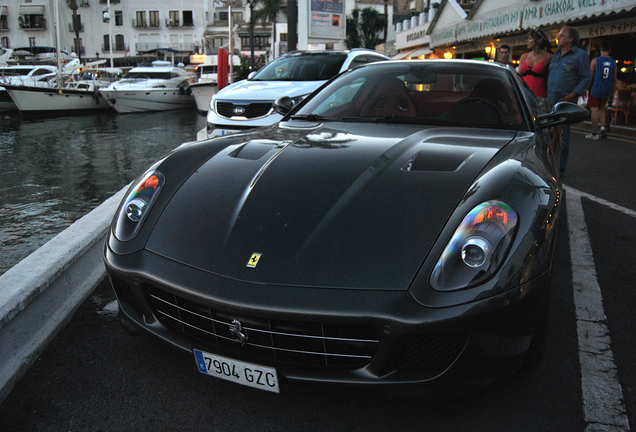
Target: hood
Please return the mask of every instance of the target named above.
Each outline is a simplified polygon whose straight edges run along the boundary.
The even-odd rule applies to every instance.
[[[294,130],[282,123],[265,134],[248,134],[203,163],[178,190],[164,209],[147,242],[146,249],[178,262],[223,276],[256,283],[301,286],[395,290],[407,289],[457,204],[480,172],[497,151],[514,137],[514,132],[439,128],[424,130],[397,125],[365,125],[364,129],[343,123]]]
[[[283,96],[295,97],[307,95],[315,90],[327,81],[259,81],[243,80],[221,89],[215,96],[219,100],[241,101],[246,100],[260,100],[273,101]]]

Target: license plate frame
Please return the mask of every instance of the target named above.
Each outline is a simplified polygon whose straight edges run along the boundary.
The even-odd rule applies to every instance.
[[[193,352],[199,373],[212,376],[242,385],[258,389],[275,393],[280,393],[280,388],[277,369],[271,367],[245,362],[195,349],[193,349]]]

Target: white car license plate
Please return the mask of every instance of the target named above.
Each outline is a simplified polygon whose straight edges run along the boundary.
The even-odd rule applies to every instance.
[[[218,129],[214,129],[210,135],[210,137],[223,136],[240,132],[240,130],[232,130]]]
[[[276,368],[270,367],[239,361],[194,349],[193,350],[198,369],[202,373],[240,384],[276,393],[280,392]]]

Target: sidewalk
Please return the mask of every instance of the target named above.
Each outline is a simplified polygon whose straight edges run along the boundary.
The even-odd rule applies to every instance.
[[[636,125],[610,125],[608,131],[610,135],[619,135],[632,137],[636,137]],[[588,120],[584,122],[575,124],[571,127],[591,131],[591,121]]]

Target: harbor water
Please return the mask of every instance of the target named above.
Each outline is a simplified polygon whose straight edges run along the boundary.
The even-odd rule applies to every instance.
[[[14,114],[0,118],[0,275],[132,181],[155,161],[184,142],[196,140],[197,132],[205,127],[205,117],[193,109],[186,110],[122,115],[110,110],[88,115],[30,120]]]

